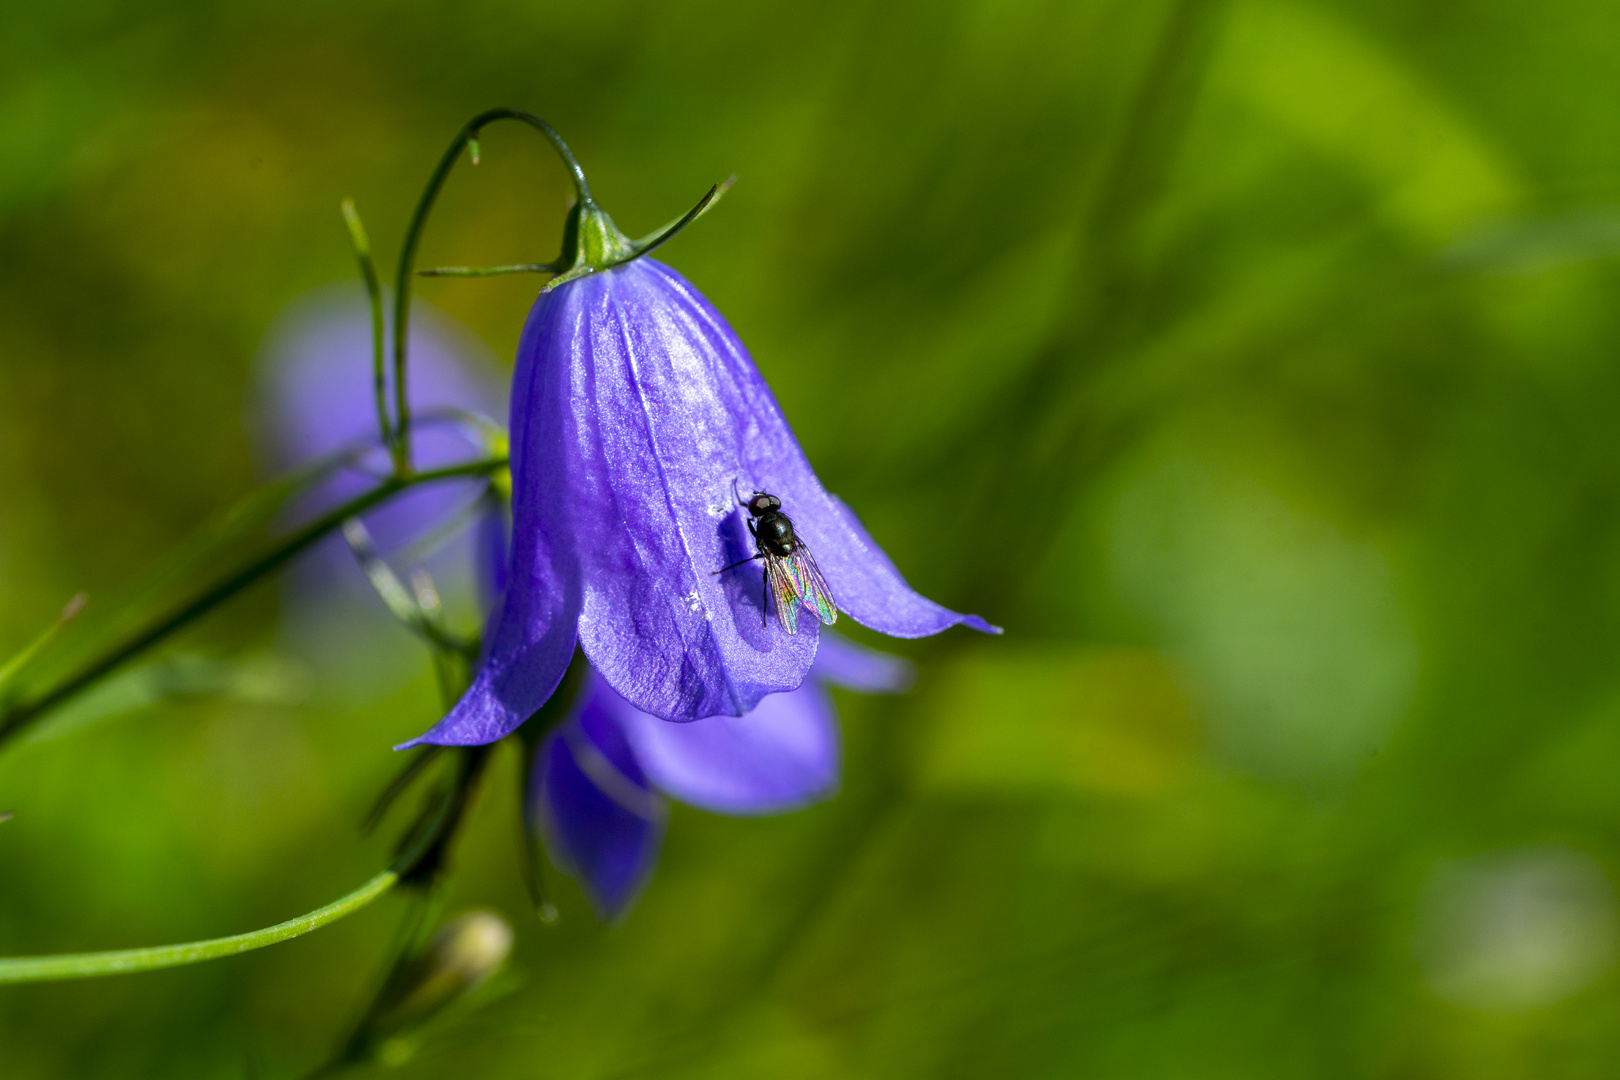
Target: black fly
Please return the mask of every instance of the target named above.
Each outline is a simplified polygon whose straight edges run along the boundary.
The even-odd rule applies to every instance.
[[[751,514],[747,524],[756,546],[756,554],[713,573],[719,574],[756,560],[764,560],[768,593],[775,597],[779,623],[788,634],[796,634],[798,604],[802,604],[828,626],[836,622],[837,610],[827,585],[804,540],[798,537],[791,520],[781,509],[781,500],[769,493],[755,491],[747,501],[737,500]],[[766,618],[766,603],[762,598],[762,626]]]

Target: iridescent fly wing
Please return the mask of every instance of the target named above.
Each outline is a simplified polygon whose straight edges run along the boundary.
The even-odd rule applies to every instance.
[[[831,625],[837,621],[838,612],[826,582],[807,547],[801,542],[787,561],[793,584],[803,604],[819,618],[823,624]]]
[[[774,597],[779,623],[789,635],[796,634],[799,595],[788,560],[775,556],[768,556],[764,558],[766,578],[769,584],[769,591]]]

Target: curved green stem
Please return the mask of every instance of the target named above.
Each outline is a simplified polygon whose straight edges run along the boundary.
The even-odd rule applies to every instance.
[[[387,407],[384,350],[384,316],[380,282],[367,235],[352,198],[345,198],[341,207],[368,295],[372,325],[374,392],[380,439],[384,446],[392,446],[394,439]]]
[[[375,591],[396,618],[428,642],[434,649],[451,653],[470,663],[477,659],[478,643],[457,637],[444,626],[436,610],[423,607],[420,593],[413,594],[377,551],[369,532],[359,518],[351,518],[341,528],[351,550]],[[445,707],[455,704],[453,698]]]
[[[393,320],[393,354],[396,440],[392,448],[395,473],[402,476],[409,471],[411,461],[408,399],[406,375],[407,335],[415,254],[428,216],[445,181],[464,148],[473,143],[483,127],[500,120],[517,120],[536,128],[552,145],[568,167],[580,204],[591,204],[593,200],[583,170],[562,138],[545,120],[525,111],[497,107],[478,114],[456,134],[432,175],[416,207],[406,233],[396,274]]]
[[[170,611],[137,630],[79,670],[34,697],[21,700],[0,714],[0,743],[11,737],[49,710],[89,686],[125,662],[283,564],[355,516],[415,485],[464,477],[487,475],[507,465],[507,458],[490,458],[406,476],[393,476],[285,538],[253,562],[230,573]]]
[[[350,894],[305,915],[253,932],[182,944],[103,952],[32,957],[0,958],[0,983],[38,982],[111,975],[186,965],[249,951],[302,935],[360,910],[392,888],[399,881],[399,875],[391,870],[381,873]]]

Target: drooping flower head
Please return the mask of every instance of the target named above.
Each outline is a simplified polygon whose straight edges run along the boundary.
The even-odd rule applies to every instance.
[[[762,552],[736,493],[769,492],[819,566],[836,609],[873,629],[902,638],[935,634],[958,623],[993,632],[982,619],[950,611],[913,592],[850,509],[823,488],[742,342],[712,305],[676,271],[635,251],[581,187],[561,273],[535,303],[520,341],[511,400],[513,535],[506,600],[476,682],[448,716],[416,742],[465,745],[497,740],[528,719],[553,693],[579,645],[604,682],[637,709],[669,721],[749,714],[765,697],[801,686],[816,656],[819,623],[804,619],[796,634],[767,614],[765,571],[757,562],[718,572]]]
[[[858,647],[831,632],[823,634],[810,679],[794,691],[765,697],[753,711],[742,717],[718,716],[689,723],[672,723],[636,709],[594,673],[575,712],[546,736],[533,755],[525,798],[527,826],[542,838],[553,863],[579,881],[599,914],[610,921],[621,917],[644,887],[656,864],[667,815],[665,797],[728,816],[785,813],[831,796],[837,789],[840,772],[840,740],[836,713],[826,684],[878,694],[902,689],[910,682],[910,667],[902,660]]]

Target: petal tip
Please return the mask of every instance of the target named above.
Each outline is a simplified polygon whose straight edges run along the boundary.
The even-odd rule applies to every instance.
[[[441,746],[445,747],[482,745],[499,740],[480,736],[461,738],[437,732],[443,723],[413,739],[396,745],[392,749],[396,751],[404,751],[423,746]]]

